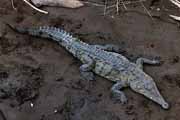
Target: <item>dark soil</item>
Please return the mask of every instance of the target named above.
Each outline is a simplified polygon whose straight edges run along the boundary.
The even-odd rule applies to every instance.
[[[70,9],[54,7],[42,7],[42,9],[49,11],[50,15],[44,15],[33,10],[21,1],[15,0],[16,11],[12,8],[10,0],[1,0],[0,3],[0,97],[0,120],[179,120],[180,116],[179,112],[180,110],[180,65],[179,60],[180,54],[180,31],[178,22],[170,19],[167,15],[172,14],[178,15],[179,10],[167,0],[147,0],[144,4],[154,18],[151,18],[144,10],[140,3],[131,4],[127,5],[127,11],[122,6],[117,16],[115,8],[111,12],[104,16],[103,13],[104,8],[88,4],[81,8],[77,9]],[[124,90],[129,100],[127,104],[114,103],[110,96],[110,89],[113,84],[112,82],[98,76],[96,76],[96,81],[90,82],[83,80],[79,72],[79,66],[82,64],[55,42],[45,39],[19,34],[8,27],[5,23],[8,23],[12,25],[28,27],[43,25],[49,25],[63,28],[75,36],[80,38],[84,41],[91,44],[118,44],[122,49],[122,54],[134,61],[141,56],[149,58],[160,58],[163,64],[159,66],[149,66],[145,67],[145,71],[153,77],[161,93],[171,106],[170,110],[163,110],[160,106],[129,89]],[[105,3],[101,0],[93,0],[97,3]]]

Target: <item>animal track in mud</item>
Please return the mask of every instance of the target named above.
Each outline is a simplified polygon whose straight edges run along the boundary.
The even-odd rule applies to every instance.
[[[162,79],[166,80],[169,84],[175,85],[179,87],[180,89],[180,74],[175,74],[169,75],[171,74],[168,74],[164,75]]]
[[[10,69],[5,67],[3,68],[2,66],[4,65],[1,65],[0,75],[1,79],[0,84],[0,89],[2,93],[3,96],[0,97],[3,98],[1,97],[8,98],[12,98],[18,101],[20,104],[28,100],[35,98],[38,94],[38,90],[41,86],[43,81],[43,77],[42,72],[40,68],[34,68],[30,66],[22,65],[20,65]],[[8,71],[8,72],[6,71],[7,69]]]
[[[90,120],[121,120],[118,117],[111,112],[107,111],[101,111],[101,108],[97,108],[97,103],[93,100],[91,99],[96,99],[95,97],[87,95],[84,96],[83,94],[74,95],[74,93],[70,93],[66,98],[66,102],[61,106],[57,107],[58,114],[62,114],[64,117],[66,119],[71,120],[69,119],[78,120],[85,120],[83,119]]]
[[[0,38],[0,53],[3,54],[7,54],[12,51],[14,51],[15,48],[17,48],[17,45],[12,45],[14,44],[10,43],[8,39],[3,37],[4,38]]]

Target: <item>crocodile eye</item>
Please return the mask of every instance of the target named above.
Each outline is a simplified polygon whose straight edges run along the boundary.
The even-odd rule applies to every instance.
[[[148,85],[145,85],[145,88],[149,90],[150,90],[154,87],[150,84],[146,84]]]

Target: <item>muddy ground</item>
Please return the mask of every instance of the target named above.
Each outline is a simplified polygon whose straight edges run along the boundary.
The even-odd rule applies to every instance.
[[[153,19],[146,13],[140,3],[132,4],[127,5],[127,11],[122,6],[117,16],[114,8],[110,14],[107,10],[107,15],[103,16],[104,7],[87,4],[83,7],[75,10],[63,8],[51,7],[43,7],[42,9],[49,11],[50,15],[43,15],[31,9],[21,1],[15,0],[16,11],[12,8],[9,0],[1,0],[0,3],[0,93],[1,97],[0,102],[0,120],[179,120],[180,116],[179,112],[180,110],[180,65],[179,61],[180,57],[180,34],[179,23],[170,19],[167,14],[173,14],[178,15],[179,10],[167,0],[147,0],[144,4],[151,14]],[[19,26],[28,26],[49,25],[63,28],[84,41],[91,44],[106,44],[110,43],[119,45],[122,49],[122,53],[132,61],[141,56],[149,58],[160,58],[163,63],[159,66],[146,66],[145,71],[154,78],[161,93],[171,106],[170,110],[164,110],[158,105],[127,88],[124,90],[129,100],[127,104],[115,103],[112,99],[110,93],[110,89],[113,84],[112,82],[98,76],[96,76],[96,81],[90,82],[83,80],[78,69],[81,64],[78,60],[74,58],[57,43],[50,40],[23,35],[16,32],[9,28],[4,22]],[[96,0],[95,3],[103,3],[103,0]]]

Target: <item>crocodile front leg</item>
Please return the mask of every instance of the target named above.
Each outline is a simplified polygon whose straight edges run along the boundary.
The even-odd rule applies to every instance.
[[[161,63],[157,60],[152,60],[144,58],[139,58],[136,60],[136,64],[139,68],[143,69],[143,65],[144,63],[147,64],[156,65]]]
[[[120,81],[119,81],[113,85],[111,89],[113,97],[114,98],[116,99],[114,100],[118,100],[119,102],[119,100],[123,103],[127,103],[127,98],[124,93],[124,91],[123,93],[120,89],[124,88],[122,87],[127,87],[127,86],[124,82]]]
[[[85,79],[91,81],[89,80],[94,80],[94,75],[92,71],[94,64],[93,60],[89,57],[87,56],[83,56],[83,61],[85,61],[83,65],[80,66],[80,70],[81,76]]]
[[[110,44],[108,45],[93,45],[96,47],[100,49],[102,49],[106,51],[110,51],[117,52],[118,53],[122,51],[119,46]]]

